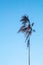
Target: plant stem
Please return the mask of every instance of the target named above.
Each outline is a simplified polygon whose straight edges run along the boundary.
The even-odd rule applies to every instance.
[[[29,38],[29,49],[28,47],[29,54],[28,61],[28,65],[30,65],[30,36]]]

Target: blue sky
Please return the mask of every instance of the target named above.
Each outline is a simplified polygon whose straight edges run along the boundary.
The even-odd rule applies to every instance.
[[[17,32],[21,25],[20,20],[22,15],[27,14],[29,17],[31,23],[34,22],[35,24],[33,28],[37,31],[36,32],[32,34],[30,44],[31,42],[31,65],[43,65],[43,28],[42,30],[43,26],[43,0],[0,0],[0,65],[28,65],[28,50],[26,46],[25,40],[25,36],[24,35],[20,33],[18,34]]]

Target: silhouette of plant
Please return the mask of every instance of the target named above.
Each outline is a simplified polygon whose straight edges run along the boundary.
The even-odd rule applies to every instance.
[[[21,32],[25,34],[26,36],[26,40],[24,41],[27,41],[27,46],[29,49],[29,65],[30,65],[30,37],[33,31],[34,32],[36,31],[33,29],[34,21],[31,25],[30,22],[30,21],[28,17],[29,16],[23,15],[25,16],[22,16],[21,20],[20,20],[22,24],[21,28],[19,29],[18,33]]]

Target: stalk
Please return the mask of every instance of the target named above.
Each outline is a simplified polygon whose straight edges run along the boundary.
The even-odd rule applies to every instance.
[[[30,36],[29,38],[29,43],[28,41],[29,45],[28,50],[29,54],[27,55],[29,55],[28,60],[28,65],[30,65]]]

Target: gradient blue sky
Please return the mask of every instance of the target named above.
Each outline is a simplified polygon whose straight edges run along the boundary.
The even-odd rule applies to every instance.
[[[0,0],[0,65],[28,65],[28,50],[26,46],[25,40],[25,36],[22,34],[20,33],[19,35],[17,32],[21,25],[20,21],[18,20],[20,20],[22,15],[27,14],[29,16],[31,23],[34,22],[35,23],[34,28],[36,31],[36,32],[32,34],[31,39],[30,43],[31,41],[31,65],[43,65],[43,0]]]

